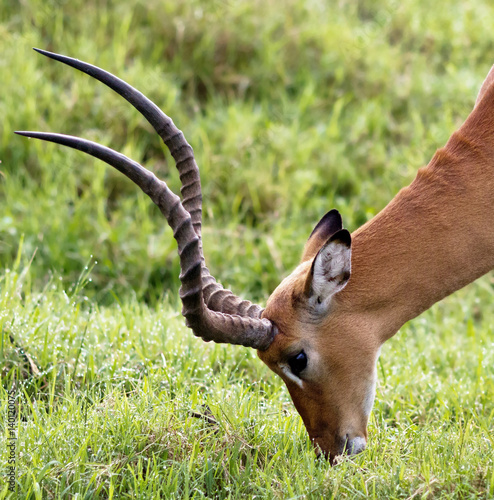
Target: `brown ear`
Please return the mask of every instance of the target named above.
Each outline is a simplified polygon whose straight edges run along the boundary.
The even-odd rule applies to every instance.
[[[305,245],[301,260],[301,262],[304,262],[315,257],[321,248],[333,234],[342,229],[342,220],[341,216],[337,210],[333,209],[324,215],[315,227]]]
[[[481,87],[475,103],[476,107],[480,101],[481,101],[488,89],[494,82],[494,65],[493,65],[488,74]]]

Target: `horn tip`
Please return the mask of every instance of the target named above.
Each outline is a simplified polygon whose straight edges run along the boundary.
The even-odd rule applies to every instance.
[[[39,53],[44,55],[48,55],[51,54],[51,53],[45,50],[39,48],[33,47],[33,50]]]
[[[18,135],[27,137],[32,138],[36,138],[40,136],[40,133],[35,132],[31,131],[14,131],[14,133]]]
[[[42,49],[41,49],[34,47],[33,46],[33,50],[45,56],[55,60],[63,61],[65,57],[59,54]]]
[[[42,49],[38,49],[38,47],[33,47],[33,51],[34,49],[35,51],[40,53],[41,54],[45,55],[52,54],[52,52],[48,52],[47,50]]]

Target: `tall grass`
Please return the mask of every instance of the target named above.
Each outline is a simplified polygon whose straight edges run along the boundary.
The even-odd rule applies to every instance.
[[[183,326],[177,296],[179,267],[173,238],[158,210],[131,183],[96,160],[66,149],[14,136],[13,130],[47,130],[79,135],[111,146],[152,169],[178,193],[179,180],[168,152],[137,112],[113,92],[88,77],[32,52],[33,45],[83,59],[113,72],[144,92],[171,116],[193,146],[201,171],[204,201],[204,245],[209,266],[222,283],[251,298],[262,301],[297,262],[303,243],[320,216],[333,207],[341,211],[347,228],[353,230],[377,213],[432,155],[467,116],[485,74],[494,61],[494,7],[488,2],[449,2],[447,7],[429,2],[389,0],[329,3],[315,0],[202,2],[74,1],[0,2],[0,300],[2,415],[7,411],[6,391],[14,388],[18,400],[17,495],[26,498],[246,498],[322,498],[494,497],[493,437],[494,399],[493,283],[491,275],[440,303],[408,325],[384,347],[379,366],[380,379],[367,452],[334,468],[315,458],[306,434],[281,381],[270,375],[250,350],[201,343]],[[7,451],[2,447],[0,466],[6,467]],[[0,498],[10,494],[0,479]]]

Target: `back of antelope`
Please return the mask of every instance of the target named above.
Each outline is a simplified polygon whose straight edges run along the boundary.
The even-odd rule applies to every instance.
[[[366,448],[367,424],[374,400],[376,380],[376,364],[382,344],[397,332],[400,327],[438,301],[494,268],[494,70],[490,72],[481,89],[474,109],[459,130],[452,135],[444,148],[438,150],[427,167],[421,168],[411,185],[401,190],[386,208],[352,235],[343,227],[339,213],[332,209],[316,225],[305,246],[300,265],[280,284],[269,298],[265,309],[241,299],[219,285],[206,267],[201,242],[202,202],[199,172],[192,149],[170,119],[142,94],[115,76],[89,64],[67,57],[35,49],[45,55],[82,71],[108,85],[138,109],[154,128],[169,148],[180,174],[183,202],[149,171],[126,157],[106,147],[75,137],[49,133],[17,132],[22,135],[51,141],[81,150],[112,165],[136,183],[159,207],[173,230],[181,263],[181,297],[187,325],[204,340],[237,344],[258,349],[258,356],[284,380],[317,451],[331,459],[345,452],[355,454]]]

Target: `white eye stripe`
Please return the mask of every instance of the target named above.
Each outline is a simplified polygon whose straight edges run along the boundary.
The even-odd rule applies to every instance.
[[[279,365],[284,375],[299,386],[299,387],[303,389],[303,380],[293,374],[290,367],[287,364],[283,363],[279,363]]]

